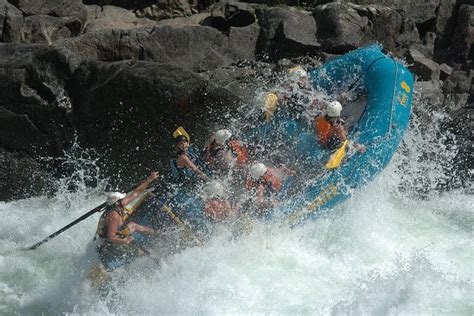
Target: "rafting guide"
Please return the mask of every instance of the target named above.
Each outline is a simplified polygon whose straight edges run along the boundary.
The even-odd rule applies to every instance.
[[[135,257],[142,256],[146,254],[143,249],[134,244],[133,232],[137,232],[147,234],[154,234],[158,233],[154,229],[143,226],[129,220],[130,214],[126,209],[127,205],[135,199],[154,181],[159,177],[159,172],[152,172],[148,178],[137,187],[128,195],[118,192],[111,193],[107,198],[107,204],[114,206],[102,214],[99,221],[95,240],[97,244],[96,248],[101,262],[107,271],[111,271],[127,263],[131,262]]]

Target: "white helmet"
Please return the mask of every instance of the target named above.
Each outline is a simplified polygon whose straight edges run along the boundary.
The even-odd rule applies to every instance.
[[[257,180],[265,174],[267,170],[267,167],[262,163],[254,163],[250,168],[250,176],[255,180]]]
[[[297,66],[290,69],[289,69],[288,73],[290,78],[296,81],[303,79],[307,79],[308,75],[308,74],[301,66]]]
[[[126,194],[119,192],[112,192],[107,196],[107,200],[106,201],[107,205],[111,205],[118,201],[118,200],[123,199],[126,195]]]
[[[204,191],[207,196],[210,197],[214,198],[215,197],[224,197],[225,195],[225,190],[222,184],[218,181],[211,181],[204,186]]]
[[[340,116],[342,110],[342,106],[341,103],[335,100],[333,101],[331,101],[326,107],[326,114],[330,117],[336,117]]]
[[[217,131],[215,134],[215,139],[217,144],[222,145],[232,136],[232,132],[226,129],[224,129]]]

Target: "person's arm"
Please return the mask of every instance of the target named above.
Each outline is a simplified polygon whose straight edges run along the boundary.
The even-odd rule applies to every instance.
[[[259,184],[256,189],[256,193],[257,203],[260,205],[264,204],[265,200],[265,187],[263,185]]]
[[[107,228],[107,238],[108,240],[116,243],[125,244],[130,244],[130,242],[134,239],[130,236],[129,236],[125,238],[121,238],[118,234],[118,229],[122,226],[123,222],[119,214],[116,211],[112,211],[114,212],[109,213],[106,218]]]
[[[343,142],[348,139],[347,138],[346,132],[343,125],[341,124],[336,127],[335,128],[335,132],[337,136],[340,140],[342,142]]]
[[[126,224],[127,227],[131,233],[136,231],[137,232],[148,234],[156,234],[157,232],[157,231],[151,228],[143,226],[134,222],[130,222]]]
[[[349,146],[352,148],[353,148],[359,152],[360,153],[365,153],[366,149],[367,148],[363,145],[358,143],[353,142],[349,142]]]
[[[123,198],[121,202],[124,207],[127,205],[142,193],[149,185],[151,183],[156,180],[159,176],[159,172],[152,172],[148,178],[137,187],[128,195],[124,198]]]
[[[207,175],[202,172],[189,158],[187,155],[182,155],[178,157],[177,162],[178,165],[185,166],[189,167],[192,171],[201,177],[202,179],[207,180],[209,179]]]

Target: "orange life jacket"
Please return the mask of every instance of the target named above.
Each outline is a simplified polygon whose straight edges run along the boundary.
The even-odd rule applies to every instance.
[[[241,145],[239,141],[238,141],[234,139],[229,141],[228,140],[227,144],[230,148],[235,156],[237,163],[237,165],[242,166],[247,162],[248,158],[248,149],[244,146]]]
[[[226,146],[218,146],[214,139],[206,148],[206,154],[205,160],[208,165],[212,165],[214,162],[214,160],[220,150],[225,150],[227,146],[235,159],[238,166],[243,166],[247,162],[248,158],[248,151],[246,147],[241,145],[239,141],[234,138],[226,143]]]
[[[254,181],[250,178],[247,182],[247,189],[252,190],[250,189],[256,188],[261,184],[265,187],[266,191],[266,195],[278,192],[281,190],[283,182],[282,175],[276,168],[272,168],[268,167],[266,172],[258,181]]]
[[[319,143],[324,146],[326,145],[333,136],[335,129],[331,123],[322,115],[320,115],[315,119],[314,124],[316,133],[318,137]]]
[[[232,207],[229,201],[224,199],[211,199],[207,201],[206,202],[204,208],[204,213],[210,218],[214,220],[220,220],[224,219],[230,215],[232,211]]]

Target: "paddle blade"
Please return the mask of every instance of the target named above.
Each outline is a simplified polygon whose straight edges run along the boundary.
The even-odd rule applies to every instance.
[[[177,128],[173,133],[173,138],[175,138],[181,135],[185,136],[190,144],[190,137],[189,135],[184,128],[180,126],[180,127]]]
[[[344,158],[348,141],[346,140],[338,150],[332,154],[327,163],[326,166],[327,169],[334,169],[340,166],[341,163],[343,158]]]

